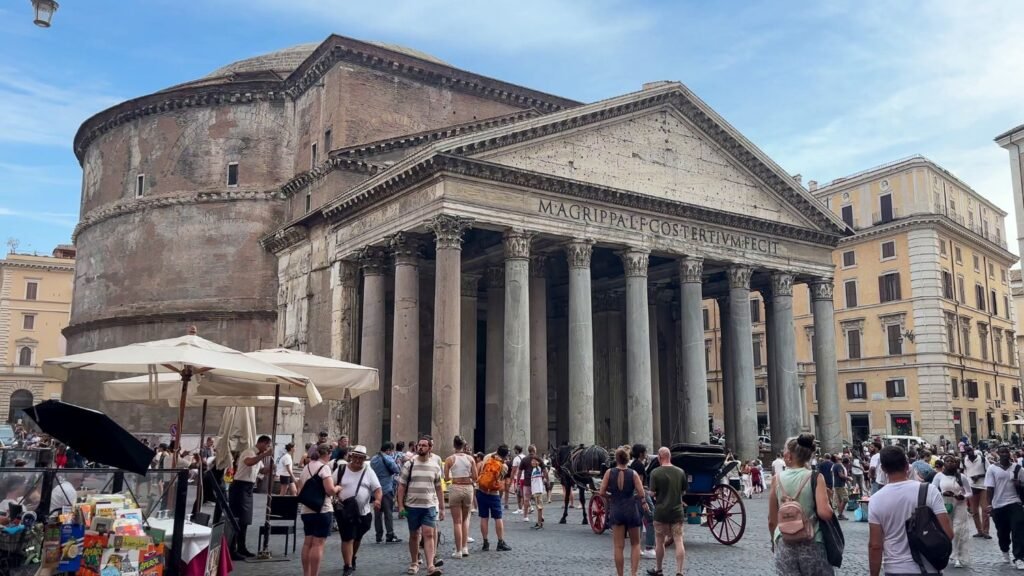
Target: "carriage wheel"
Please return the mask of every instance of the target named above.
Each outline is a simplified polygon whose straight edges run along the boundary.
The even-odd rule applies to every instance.
[[[589,522],[592,529],[595,534],[602,534],[606,528],[606,512],[607,514],[605,499],[596,493],[591,496],[589,507]]]
[[[740,540],[745,530],[746,518],[745,507],[739,493],[729,485],[717,485],[711,494],[704,499],[704,504],[708,527],[714,538],[724,545],[733,545]]]

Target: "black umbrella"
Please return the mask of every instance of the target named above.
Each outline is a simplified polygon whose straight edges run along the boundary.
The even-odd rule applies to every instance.
[[[102,412],[55,400],[47,400],[26,410],[26,414],[34,420],[41,430],[72,448],[88,460],[138,474],[145,475],[156,453]]]

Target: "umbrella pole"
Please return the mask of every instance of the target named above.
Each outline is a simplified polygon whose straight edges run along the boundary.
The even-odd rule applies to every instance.
[[[202,412],[201,430],[198,450],[200,458],[200,463],[198,471],[198,479],[197,484],[198,488],[197,499],[197,512],[202,512],[202,507],[204,494],[203,489],[203,478],[204,474],[205,460],[202,456],[202,451],[204,447],[208,401],[207,399],[203,399]]]
[[[177,469],[178,454],[181,449],[181,442],[182,430],[185,408],[185,404],[187,400],[187,388],[193,374],[191,366],[185,366],[181,373],[182,385],[179,406],[177,425],[176,438],[174,439],[175,449],[172,455],[172,467]]]
[[[275,469],[274,455],[276,454],[276,433],[280,393],[280,385],[278,384],[275,388],[274,404],[273,408],[271,437],[272,441],[271,447],[272,451],[271,462],[267,476],[269,480],[267,494],[265,520],[265,536],[262,540],[259,556],[262,559],[270,558],[269,543],[270,529],[271,507],[273,492],[273,476]]]

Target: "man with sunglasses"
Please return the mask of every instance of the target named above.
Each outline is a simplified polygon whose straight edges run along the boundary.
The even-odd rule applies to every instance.
[[[420,538],[423,537],[425,562],[428,575],[440,575],[441,571],[434,564],[436,549],[435,531],[437,521],[444,519],[443,496],[441,481],[442,469],[440,462],[431,455],[431,441],[429,437],[421,437],[415,447],[415,456],[403,465],[403,470],[399,477],[399,485],[396,498],[400,515],[404,512],[408,523],[409,533],[409,549],[411,561],[406,574],[417,574],[418,568]]]

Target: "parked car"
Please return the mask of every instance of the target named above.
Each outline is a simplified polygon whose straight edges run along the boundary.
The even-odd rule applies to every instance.
[[[913,445],[923,446],[927,444],[923,438],[915,436],[893,435],[886,435],[881,437],[883,445],[897,445],[901,446],[905,449],[909,449]]]
[[[9,446],[13,445],[16,439],[16,436],[13,429],[10,425],[4,424],[0,426],[0,446]]]

